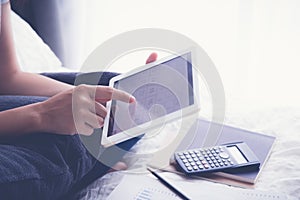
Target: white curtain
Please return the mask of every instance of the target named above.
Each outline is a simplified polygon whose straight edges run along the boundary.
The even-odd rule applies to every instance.
[[[222,78],[224,84],[228,106],[238,103],[250,107],[254,105],[258,106],[279,105],[298,105],[300,101],[299,87],[300,83],[300,59],[298,55],[300,51],[300,0],[213,0],[208,1],[200,0],[153,0],[149,1],[141,0],[129,0],[125,1],[117,0],[102,1],[98,0],[86,0],[85,12],[84,45],[81,63],[93,49],[112,36],[134,29],[149,27],[169,29],[184,34],[197,42],[203,47],[214,62]],[[119,71],[126,71],[142,64],[143,60],[146,55],[141,53],[118,63],[115,69]]]

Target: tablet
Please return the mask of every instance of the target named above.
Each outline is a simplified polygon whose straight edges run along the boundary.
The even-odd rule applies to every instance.
[[[152,129],[162,126],[172,120],[181,118],[199,111],[200,107],[198,98],[199,96],[197,74],[195,67],[193,67],[192,50],[190,50],[180,54],[174,55],[149,64],[147,64],[127,73],[116,76],[110,80],[109,86],[125,91],[135,96],[136,102],[131,104],[115,100],[109,101],[106,105],[108,113],[104,121],[103,131],[101,141],[102,146],[110,146],[143,134]]]

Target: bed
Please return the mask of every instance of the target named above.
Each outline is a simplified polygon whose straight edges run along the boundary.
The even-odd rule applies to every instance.
[[[237,106],[227,110],[225,123],[234,126],[275,136],[277,137],[276,143],[272,151],[271,155],[260,176],[257,183],[255,185],[255,189],[260,190],[275,191],[281,193],[285,193],[296,199],[300,198],[300,107],[274,106],[250,109],[245,106]],[[30,27],[27,23],[22,20],[19,16],[12,12],[13,27],[17,46],[16,47],[18,58],[24,71],[33,72],[54,72],[71,71],[62,67],[60,61],[51,50]],[[123,175],[121,172],[113,172],[97,180],[85,189],[74,194],[74,199],[105,199],[118,184]],[[150,152],[155,150],[167,135],[162,135],[146,142],[141,141],[131,150],[134,152],[145,153]],[[144,165],[150,157],[145,156],[135,157],[137,156],[125,155],[124,160],[129,166],[129,171],[137,169]],[[171,123],[168,128],[171,130],[177,127],[176,123]],[[208,105],[210,101],[202,101],[202,107]],[[232,105],[245,105],[245,103],[237,101]],[[185,124],[184,130],[188,131],[190,124]],[[201,113],[205,119],[209,116],[204,113]]]
[[[290,199],[300,199],[300,193],[300,138],[299,134],[300,126],[300,109],[296,109],[291,107],[278,107],[274,108],[269,108],[254,110],[250,112],[246,112],[242,111],[226,115],[226,123],[236,127],[240,127],[245,129],[259,132],[275,136],[277,139],[269,159],[262,171],[255,186],[255,190],[260,190],[286,194],[290,196]],[[83,199],[105,199],[119,183],[125,173],[117,172],[107,174],[107,175],[97,180],[84,190],[78,193],[76,197]],[[133,148],[133,152],[145,153],[153,151],[158,145],[162,138],[159,137],[154,140],[145,142],[141,141]],[[131,164],[130,165],[129,173],[140,167],[149,160],[149,157],[142,157],[125,156],[124,161]],[[176,128],[176,124],[173,124],[173,127],[168,128]]]

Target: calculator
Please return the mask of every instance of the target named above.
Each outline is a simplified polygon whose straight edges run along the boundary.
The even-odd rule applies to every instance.
[[[175,152],[174,156],[178,167],[186,174],[198,174],[216,172],[221,172],[219,171],[227,172],[231,172],[244,170],[245,171],[254,170],[258,170],[260,165],[259,159],[245,142],[238,142],[216,146],[206,148],[202,148],[192,149],[181,151]]]

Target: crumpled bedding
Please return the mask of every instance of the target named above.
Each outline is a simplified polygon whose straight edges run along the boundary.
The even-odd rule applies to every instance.
[[[255,186],[255,189],[260,190],[272,191],[279,193],[284,193],[296,199],[300,199],[300,108],[277,107],[275,108],[271,108],[255,110],[248,112],[237,112],[227,113],[225,123],[237,127],[259,132],[270,135],[276,136],[277,139],[269,159],[264,168]],[[105,199],[118,184],[124,174],[125,173],[113,172],[97,180],[84,190],[75,195],[79,199]],[[149,140],[145,143],[142,141],[137,144],[133,149],[134,152],[150,152],[157,148],[159,141],[159,137],[153,140]],[[148,157],[130,156],[126,155],[124,159],[129,165],[131,170],[141,167],[147,161]],[[172,129],[171,125],[169,128]]]

